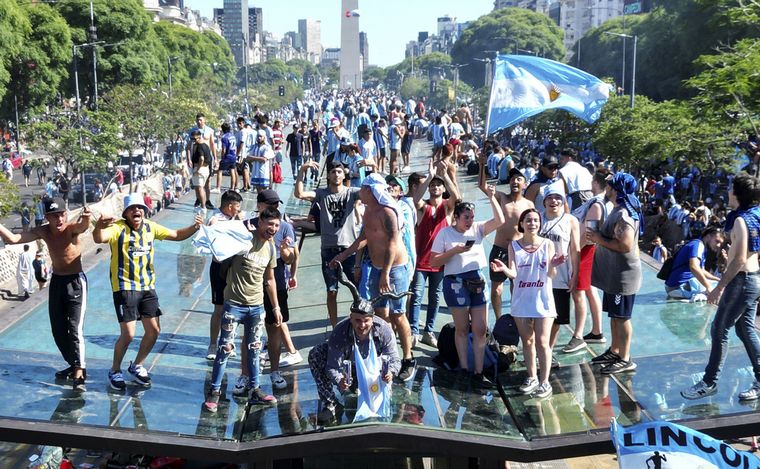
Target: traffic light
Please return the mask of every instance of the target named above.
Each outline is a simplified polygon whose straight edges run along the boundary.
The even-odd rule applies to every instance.
[[[280,85],[278,90],[279,92],[279,96],[285,96],[285,87],[282,85]]]

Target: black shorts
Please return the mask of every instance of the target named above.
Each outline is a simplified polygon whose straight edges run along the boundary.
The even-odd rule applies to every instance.
[[[229,171],[236,168],[237,163],[235,161],[227,160],[222,160],[220,163],[219,170],[222,171]]]
[[[136,321],[140,319],[158,317],[162,315],[155,290],[143,291],[135,291],[121,290],[113,293],[113,297],[117,318],[120,323]]]
[[[494,244],[489,255],[489,267],[492,260],[497,259],[501,260],[504,264],[508,265],[509,258],[508,257],[508,248],[503,248]],[[508,278],[505,273],[501,272],[495,272],[489,268],[489,279],[493,282],[497,282],[504,283]]]
[[[571,293],[565,288],[554,288],[552,290],[557,316],[554,322],[556,324],[570,324],[570,311]]]
[[[386,147],[382,147],[378,149],[378,150],[380,157],[385,158],[386,156]]]
[[[212,301],[212,305],[224,306],[224,291],[226,287],[226,278],[221,275],[221,270],[222,264],[219,262],[212,261],[209,270],[209,278],[211,287]]]
[[[288,290],[277,290],[277,296],[283,323],[287,323],[289,319],[288,294]],[[272,305],[267,294],[265,292],[264,297],[265,319],[265,324],[274,324],[275,320]]]
[[[604,292],[602,303],[602,310],[608,313],[608,318],[623,319],[630,319],[632,316],[632,312],[635,301],[635,294],[629,295],[621,295],[611,294]]]

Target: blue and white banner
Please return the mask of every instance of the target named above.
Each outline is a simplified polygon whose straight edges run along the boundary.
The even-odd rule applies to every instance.
[[[623,469],[682,469],[686,468],[703,469],[722,469],[727,468],[760,469],[760,458],[748,452],[736,450],[722,441],[683,426],[663,421],[649,422],[621,428],[614,419],[610,428],[613,443],[617,451],[619,467]]]
[[[548,59],[524,55],[499,55],[495,61],[494,72],[488,111],[488,135],[511,126],[529,117],[550,109],[564,109],[589,123],[596,121],[609,97],[610,85],[591,75],[573,67]]]

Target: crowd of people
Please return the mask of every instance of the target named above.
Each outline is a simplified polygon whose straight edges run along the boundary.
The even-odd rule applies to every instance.
[[[260,112],[223,123],[218,134],[199,113],[184,142],[178,170],[162,179],[169,198],[180,197],[190,184],[195,192],[195,217],[192,225],[175,231],[147,219],[150,208],[142,194],[127,195],[121,220],[103,216],[95,222],[93,241],[110,244],[113,299],[120,330],[108,376],[109,386],[118,391],[127,387],[121,366],[139,320],[145,328],[138,354],[126,369],[138,385],[149,387],[152,379],[143,364],[160,334],[160,311],[153,264],[154,240],[182,241],[204,228],[244,243],[244,251],[211,262],[209,273],[214,311],[210,321],[207,359],[213,362],[211,383],[205,394],[204,410],[217,411],[227,359],[236,354],[236,326],[242,322],[241,373],[231,393],[258,406],[277,401],[261,388],[261,364],[269,359],[271,387],[282,390],[288,384],[279,369],[303,360],[289,333],[288,292],[298,286],[299,253],[295,229],[307,229],[318,233],[327,318],[333,330],[326,344],[312,349],[307,360],[321,399],[320,422],[330,422],[339,415],[341,404],[335,392],[355,388],[356,366],[383,382],[412,380],[416,369],[414,350],[420,343],[437,347],[435,325],[442,296],[453,319],[459,374],[477,387],[491,388],[495,377],[483,369],[490,307],[497,321],[505,315],[503,303],[509,289],[510,312],[520,337],[527,376],[518,391],[541,399],[553,395],[549,375],[558,364],[554,351],[563,323],[574,331],[559,353],[570,354],[585,350],[588,343],[608,343],[602,331],[603,312],[610,320],[609,347],[590,361],[604,375],[633,372],[637,366],[631,354],[633,308],[642,282],[640,246],[648,207],[658,207],[663,216],[689,218],[689,233],[700,232],[674,255],[665,288],[669,298],[692,299],[700,294],[719,307],[712,329],[713,347],[703,380],[681,393],[688,400],[714,394],[726,353],[728,328],[735,326],[749,353],[757,381],[738,396],[745,401],[760,398],[760,345],[753,325],[760,289],[757,284],[760,218],[760,180],[743,172],[731,179],[725,228],[719,227],[718,211],[701,204],[687,209],[673,198],[674,178],[666,174],[649,189],[650,181],[615,169],[586,143],[563,147],[550,139],[538,139],[519,128],[507,136],[475,144],[472,116],[466,105],[454,112],[426,110],[424,99],[406,101],[373,90],[312,97],[267,115]],[[50,196],[43,201],[45,223],[16,235],[0,225],[0,236],[10,244],[46,240],[54,266],[49,288],[51,325],[56,342],[69,367],[57,373],[58,378],[71,378],[75,389],[85,390],[86,371],[82,327],[87,285],[81,266],[81,243],[92,216],[86,207],[77,222],[68,222],[65,200]],[[294,197],[312,205],[308,217],[292,220],[282,213],[278,186],[283,180],[283,167],[289,168],[294,182]],[[490,211],[485,221],[476,221],[476,203],[464,199],[459,180],[462,166],[474,170]],[[433,146],[424,172],[410,171],[411,139],[429,134]],[[341,320],[336,297],[341,283],[356,294],[347,318]],[[720,251],[729,243],[723,270],[705,268],[705,250]],[[241,212],[242,193],[256,192],[257,217]],[[366,365],[377,357],[386,357],[382,369]],[[426,318],[418,323],[427,285]],[[489,254],[483,246],[491,233],[495,233]],[[218,208],[210,200],[214,193],[221,194]],[[694,195],[687,183],[683,193]]]

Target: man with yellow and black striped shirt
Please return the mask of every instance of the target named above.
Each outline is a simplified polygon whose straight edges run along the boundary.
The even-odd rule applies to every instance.
[[[136,322],[139,318],[143,325],[145,331],[136,357],[127,370],[133,375],[135,383],[148,388],[151,384],[150,376],[143,364],[159,336],[161,311],[155,289],[155,273],[153,265],[154,251],[154,242],[162,240],[181,241],[193,235],[203,223],[202,217],[196,215],[193,225],[176,230],[170,229],[146,219],[147,208],[141,194],[129,194],[124,200],[124,209],[121,220],[116,221],[111,217],[102,216],[97,222],[93,232],[93,238],[96,243],[109,243],[111,251],[110,278],[116,312],[120,327],[120,335],[114,346],[113,365],[108,375],[111,388],[124,391],[126,385],[121,369],[122,360],[135,334]]]

